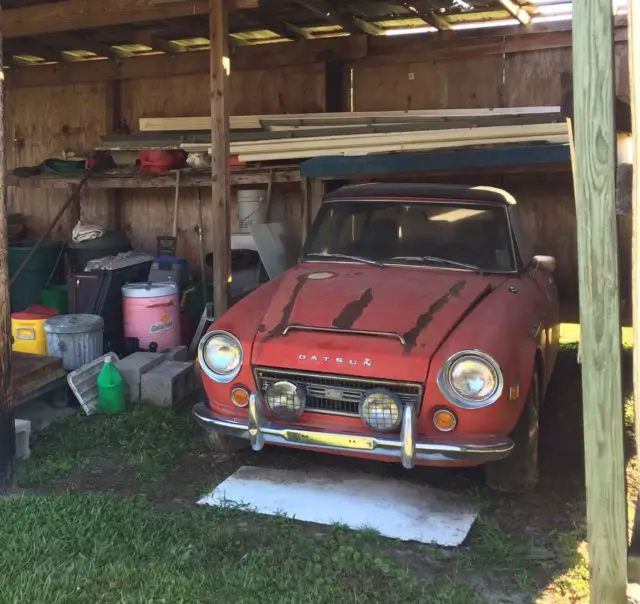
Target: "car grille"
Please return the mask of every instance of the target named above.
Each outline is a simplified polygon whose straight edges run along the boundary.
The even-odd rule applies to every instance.
[[[409,384],[379,380],[371,380],[324,374],[316,374],[259,368],[255,370],[258,387],[261,393],[265,394],[269,387],[276,382],[285,380],[294,383],[306,392],[306,411],[311,412],[352,416],[359,417],[359,404],[363,397],[365,392],[375,388],[384,388],[396,394],[404,405],[413,403],[419,409],[422,397],[422,387],[417,384]]]

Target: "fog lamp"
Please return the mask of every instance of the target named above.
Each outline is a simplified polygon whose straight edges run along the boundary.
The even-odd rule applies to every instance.
[[[363,422],[373,429],[382,432],[387,432],[395,429],[400,425],[401,419],[401,404],[392,392],[382,389],[368,391],[360,404],[359,412]]]
[[[281,419],[296,419],[301,416],[305,409],[306,403],[306,393],[296,385],[290,382],[284,381],[279,381],[270,386],[266,394],[266,403],[273,415]]]

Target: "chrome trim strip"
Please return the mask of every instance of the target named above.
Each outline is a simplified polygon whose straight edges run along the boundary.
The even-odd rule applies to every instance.
[[[417,433],[417,422],[413,405],[406,405],[404,411],[402,421],[400,437],[401,441],[401,458],[402,464],[405,469],[411,469],[415,466]]]
[[[273,444],[302,447],[325,452],[350,453],[357,452],[362,455],[373,458],[394,457],[403,462],[403,442],[398,438],[330,433],[318,430],[276,424],[260,421],[251,428],[262,437],[262,444]],[[417,443],[414,439],[414,463],[425,462],[468,461],[472,463],[481,463],[498,460],[507,457],[515,446],[509,438],[491,436],[480,438],[453,438],[448,434],[446,438],[429,438]],[[251,440],[249,424],[214,417],[207,405],[199,402],[193,409],[194,416],[201,427],[205,429],[222,433],[239,438]],[[411,438],[405,437],[407,460],[411,457]],[[254,408],[259,409],[259,396],[254,397]],[[416,425],[414,421],[412,430],[407,433],[413,435]],[[255,418],[261,417],[256,413]]]
[[[264,446],[264,437],[262,433],[261,428],[264,423],[264,419],[262,407],[262,400],[254,393],[250,394],[249,411],[249,422],[247,430],[253,451],[261,451]]]
[[[399,340],[402,345],[406,345],[406,340],[399,334],[395,332],[377,332],[362,330],[357,330],[321,327],[309,326],[298,324],[290,324],[283,330],[283,336],[287,336],[288,332],[293,330],[300,331],[306,331],[326,333],[331,333],[351,335],[359,335],[377,337],[393,338]]]
[[[501,397],[504,387],[504,377],[500,367],[494,359],[489,355],[479,350],[471,349],[460,351],[450,356],[444,363],[437,376],[436,381],[441,392],[448,402],[460,408],[474,410],[485,408],[495,403]],[[447,376],[450,368],[453,363],[463,356],[476,356],[488,363],[495,369],[498,379],[498,383],[495,392],[488,398],[482,401],[476,403],[463,399],[456,394],[451,387]]]

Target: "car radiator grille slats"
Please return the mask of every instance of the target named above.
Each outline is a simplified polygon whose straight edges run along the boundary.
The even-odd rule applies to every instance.
[[[262,395],[266,395],[268,388],[277,381],[288,381],[294,383],[306,393],[306,411],[311,412],[359,417],[359,405],[367,391],[377,388],[383,388],[396,394],[404,405],[413,404],[419,409],[422,396],[422,387],[418,384],[410,384],[354,378],[343,376],[297,372],[290,372],[265,368],[259,368],[255,371],[257,384]]]

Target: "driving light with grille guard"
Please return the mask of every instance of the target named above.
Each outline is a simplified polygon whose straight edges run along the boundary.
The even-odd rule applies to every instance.
[[[198,361],[205,374],[213,380],[219,383],[228,383],[235,379],[240,371],[243,359],[243,352],[242,347],[238,339],[230,333],[222,331],[213,331],[206,334],[200,342],[198,349]]]
[[[496,362],[488,355],[479,351],[464,351],[454,355],[447,360],[438,376],[438,386],[445,397],[451,403],[459,407],[470,409],[478,409],[495,403],[503,392],[503,378],[502,373]]]
[[[306,404],[306,393],[299,387],[291,382],[283,381],[279,381],[270,386],[266,394],[266,403],[272,414],[279,419],[286,419],[293,420],[299,418],[305,410]]]
[[[360,416],[363,422],[374,430],[381,432],[387,432],[395,429],[399,427],[402,417],[402,410],[401,403],[393,393],[384,389],[375,389],[367,392],[359,407]]]

